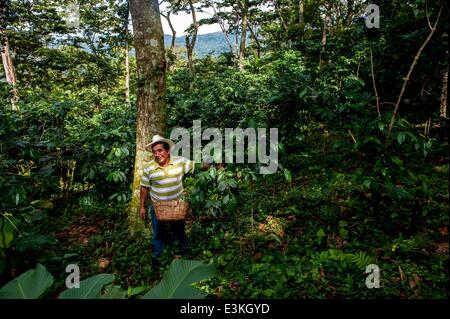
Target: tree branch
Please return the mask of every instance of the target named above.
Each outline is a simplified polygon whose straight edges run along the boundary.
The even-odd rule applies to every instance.
[[[373,58],[371,45],[369,45],[370,53],[371,66],[372,82],[375,94],[376,100],[376,104],[377,112],[379,117],[381,116],[380,112],[380,108],[379,105],[380,105],[379,101],[379,97],[375,81],[374,71],[373,64]]]
[[[397,113],[407,84],[409,80],[415,66],[422,52],[428,43],[431,39],[433,35],[436,30],[438,22],[439,21],[443,6],[441,4],[439,12],[433,27],[432,26],[431,31],[426,39],[418,51],[414,59],[406,76],[403,80],[403,84],[394,109],[386,138],[385,143],[385,147],[391,134],[395,119]]]

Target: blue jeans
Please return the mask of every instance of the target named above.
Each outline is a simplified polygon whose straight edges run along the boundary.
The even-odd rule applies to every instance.
[[[174,237],[170,242],[173,243],[178,240],[179,250],[179,254],[184,254],[187,246],[187,238],[185,232],[185,221],[167,222],[160,222],[157,220],[155,212],[153,206],[151,206],[150,211],[151,218],[152,222],[152,228],[153,236],[152,234],[153,255],[156,257],[160,257],[163,251],[164,247],[164,241],[167,234],[166,231],[167,225],[168,223],[173,233]]]

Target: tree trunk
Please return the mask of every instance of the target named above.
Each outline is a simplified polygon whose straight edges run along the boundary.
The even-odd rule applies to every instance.
[[[129,53],[128,40],[125,46],[125,97],[126,103],[129,103],[130,99],[129,78],[130,80],[129,67]]]
[[[125,81],[124,85],[125,93],[125,100],[127,104],[129,104],[130,98],[130,94],[129,83],[130,79],[129,60],[129,32],[128,28],[129,22],[130,9],[128,3],[127,8],[127,10],[124,28],[125,32],[125,46],[124,50],[125,58]]]
[[[257,57],[260,58],[261,52],[261,46],[257,36],[258,36],[257,32],[253,30],[254,29],[249,26],[248,27],[252,35],[256,45],[257,51]],[[256,31],[256,28],[255,29]]]
[[[185,36],[186,50],[188,62],[187,65],[190,73],[192,74],[194,73],[193,66],[193,46],[192,46],[188,35]]]
[[[422,52],[427,45],[431,39],[437,28],[438,23],[442,12],[443,6],[441,5],[440,9],[437,16],[436,20],[433,26],[429,23],[430,31],[428,36],[420,48],[415,56],[413,61],[407,74],[403,79],[403,83],[401,88],[400,93],[397,99],[388,129],[387,135],[386,136],[385,145],[387,145],[390,136],[394,125],[396,116],[404,93],[408,82],[410,78],[416,64]]]
[[[302,34],[303,34],[304,24],[304,0],[299,0],[299,29]]]
[[[9,52],[9,48],[8,39],[4,30],[0,31],[2,33],[0,38],[5,42],[2,45],[2,49],[1,53],[3,66],[6,79],[7,83],[12,84],[11,95],[11,102],[13,111],[19,111],[19,108],[17,104],[18,100],[19,100],[18,91],[16,87],[17,84],[12,60]]]
[[[348,26],[352,24],[354,13],[354,0],[348,0],[347,3],[347,9],[345,21],[346,25],[348,25]]]
[[[173,26],[171,21],[170,16],[171,12],[169,11],[165,14],[161,12],[161,16],[163,16],[166,20],[168,23],[172,33],[171,44],[170,48],[168,49],[167,56],[166,60],[167,60],[166,66],[166,70],[167,72],[169,71],[171,66],[173,63],[174,54],[173,53],[174,48],[176,39],[176,31]]]
[[[239,70],[243,70],[244,67],[243,62],[244,64],[245,55],[246,35],[247,30],[248,10],[248,0],[243,0],[242,3],[242,16],[241,37],[240,43],[239,58]]]
[[[229,35],[230,33],[228,29],[226,28],[225,23],[223,19],[217,12],[216,7],[215,9],[214,3],[211,3],[211,7],[212,7],[214,13],[214,17],[216,17],[218,21],[217,22],[219,25],[223,33],[229,48],[232,55],[235,56],[235,53],[232,45],[230,39]]]
[[[189,3],[192,17],[193,21],[193,25],[194,29],[192,35],[191,40],[190,40],[188,35],[186,35],[186,46],[187,50],[188,66],[190,73],[193,74],[194,73],[193,62],[193,52],[196,40],[198,29],[199,28],[198,23],[196,17],[195,7],[194,6],[192,0],[189,0]]]
[[[171,22],[170,16],[171,12],[169,11],[165,14],[161,13],[161,17],[162,15],[166,20],[167,21],[172,33],[172,36],[170,50],[173,51],[175,45],[176,37],[176,31],[173,26]]]
[[[323,58],[324,53],[325,55],[326,49],[327,37],[328,19],[329,19],[328,15],[328,11],[327,11],[324,16],[323,19],[323,26],[322,39],[321,44],[322,42],[322,48],[320,53],[319,62],[320,70],[324,66],[325,62]]]
[[[370,56],[371,66],[371,70],[372,82],[376,99],[376,106],[377,112],[379,117],[381,117],[380,108],[380,100],[376,84],[374,71],[373,64],[373,57],[371,45],[369,45]]]
[[[173,26],[170,19],[170,12],[168,12],[167,15],[167,20],[172,33],[172,36],[170,49],[173,50],[175,45],[176,35],[176,31]]]
[[[448,108],[447,101],[448,83],[448,68],[443,75],[442,86],[441,98],[440,101],[441,101],[440,106],[440,116],[444,118],[448,119]]]
[[[144,229],[144,224],[139,216],[139,207],[140,185],[143,169],[150,159],[151,153],[145,150],[145,146],[150,142],[152,136],[156,134],[164,134],[165,126],[165,95],[166,91],[164,39],[159,10],[158,0],[131,0],[130,5],[134,34],[134,44],[136,51],[137,73],[137,116],[136,139],[136,154],[134,170],[134,178],[132,188],[132,198],[129,211],[130,233],[134,234],[139,231]]]

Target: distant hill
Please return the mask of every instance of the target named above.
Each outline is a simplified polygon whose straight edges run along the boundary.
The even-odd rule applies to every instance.
[[[229,52],[230,50],[228,45],[226,41],[225,35],[221,32],[212,33],[197,35],[197,38],[194,49],[194,54],[198,57],[203,57],[209,54],[217,56],[224,52]],[[175,45],[185,48],[185,36],[176,37]],[[172,40],[172,36],[165,34],[164,37],[164,42],[166,47],[170,46]],[[234,41],[234,35],[230,35],[230,41]]]
[[[195,44],[194,51],[195,56],[200,58],[204,57],[209,54],[217,56],[224,52],[229,52],[230,50],[226,40],[225,36],[221,31],[212,33],[197,35],[197,39]],[[175,45],[185,49],[185,36],[178,36],[175,41]],[[172,35],[164,34],[164,41],[165,47],[170,47],[172,39]],[[92,52],[89,48],[84,42],[79,45],[88,52]],[[56,43],[50,43],[49,46],[51,48],[58,48],[60,45],[57,40]],[[235,36],[230,34],[230,40],[234,46]],[[135,49],[131,47],[130,53],[133,57],[135,54]],[[249,42],[249,37],[247,37],[247,46]]]

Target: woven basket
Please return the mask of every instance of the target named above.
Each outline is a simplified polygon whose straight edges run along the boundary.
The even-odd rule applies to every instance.
[[[166,222],[184,220],[188,211],[189,207],[189,203],[185,201],[175,200],[169,200],[165,201],[157,201],[153,203],[157,220],[160,221]]]

